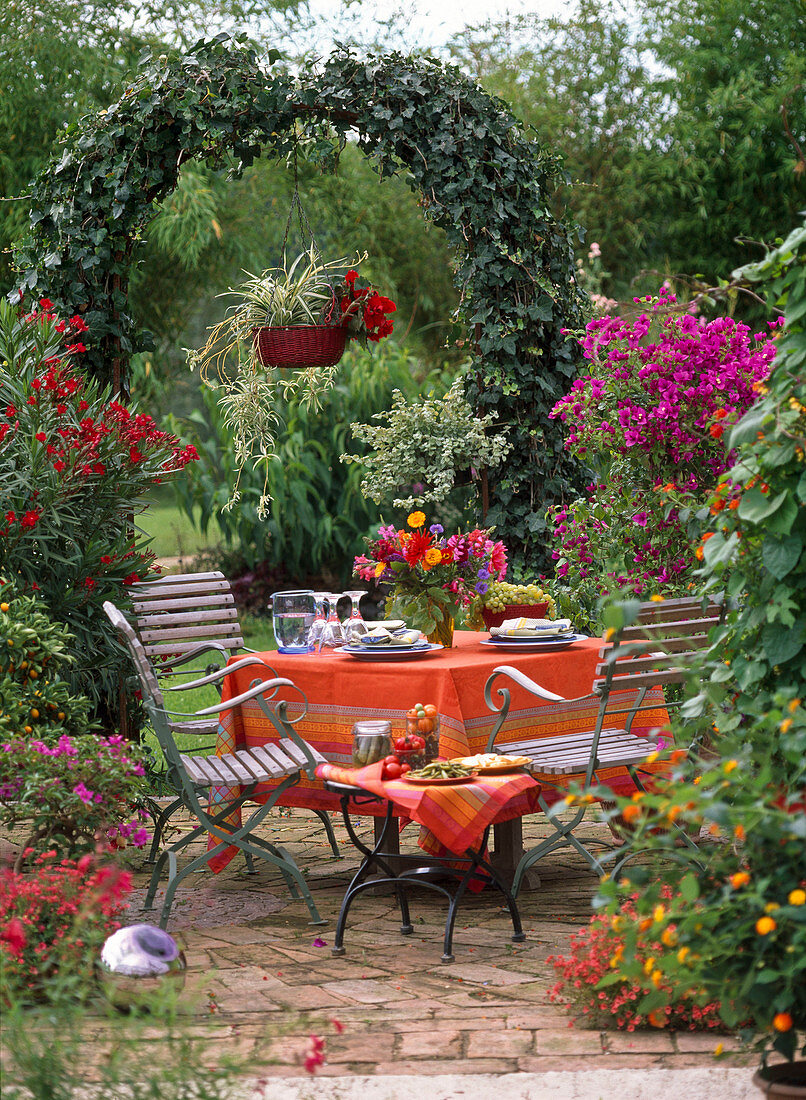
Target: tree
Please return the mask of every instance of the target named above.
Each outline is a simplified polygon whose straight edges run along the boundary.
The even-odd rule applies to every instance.
[[[656,84],[675,108],[668,114],[665,157],[648,163],[644,183],[655,200],[657,232],[667,259],[673,269],[703,273],[710,281],[752,258],[742,239],[771,240],[787,231],[806,201],[806,20],[803,3],[780,4],[777,0],[664,0],[642,0],[645,42],[651,43],[664,76]]]
[[[574,216],[587,230],[587,241],[600,243],[606,267],[614,274],[610,293],[631,294],[630,281],[642,269],[698,273],[712,282],[749,259],[746,238],[771,240],[786,229],[806,200],[806,36],[802,3],[783,4],[762,0],[639,0],[631,17],[620,15],[613,0],[580,0],[571,18],[565,20],[530,17],[463,37],[454,44],[455,53],[483,85],[509,101],[520,115],[563,154],[571,186],[560,194]],[[657,275],[640,289],[657,288]]]

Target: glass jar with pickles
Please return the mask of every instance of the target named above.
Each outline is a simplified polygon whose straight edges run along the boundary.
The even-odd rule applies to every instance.
[[[354,767],[363,767],[383,759],[392,752],[391,722],[386,720],[367,720],[355,723],[352,729],[352,763]]]

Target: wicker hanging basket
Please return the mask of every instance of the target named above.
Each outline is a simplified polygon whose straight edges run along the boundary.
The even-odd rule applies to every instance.
[[[252,333],[255,351],[258,361],[266,367],[289,368],[326,367],[336,365],[344,355],[347,333],[344,326],[302,325],[298,326],[275,326],[255,328]]]

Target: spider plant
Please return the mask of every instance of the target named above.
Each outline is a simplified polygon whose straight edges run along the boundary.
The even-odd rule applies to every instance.
[[[218,400],[224,413],[226,426],[231,430],[238,469],[238,476],[225,510],[231,508],[239,498],[240,471],[250,458],[263,465],[268,483],[268,463],[274,455],[274,430],[277,424],[276,401],[278,394],[286,400],[297,396],[307,407],[315,409],[321,406],[321,395],[333,385],[338,367],[311,367],[280,376],[260,362],[256,354],[253,338],[253,329],[269,326],[317,325],[328,321],[332,312],[338,314],[336,285],[338,268],[343,272],[347,264],[345,259],[323,262],[313,248],[297,256],[289,267],[284,256],[282,267],[267,270],[258,275],[245,272],[248,277],[238,288],[230,288],[218,297],[234,296],[239,300],[228,311],[224,319],[210,329],[205,345],[200,350],[186,349],[190,370],[199,367],[203,381],[210,387],[221,391]],[[261,499],[258,512],[267,515],[269,499],[267,491]]]

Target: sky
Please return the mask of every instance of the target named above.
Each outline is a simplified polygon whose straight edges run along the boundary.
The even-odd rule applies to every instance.
[[[573,0],[421,0],[400,4],[379,0],[362,0],[355,2],[340,0],[309,0],[309,10],[314,19],[312,31],[306,33],[305,42],[310,48],[323,55],[329,54],[340,37],[381,41],[386,49],[398,49],[404,52],[415,49],[436,50],[467,26],[479,25],[489,21],[501,23],[509,16],[533,14],[543,17],[567,15],[576,6]]]

